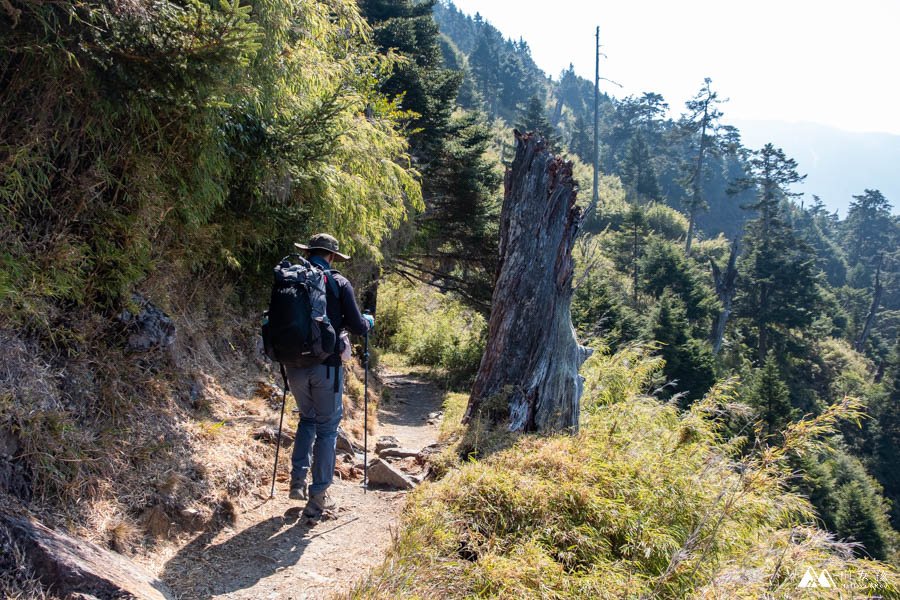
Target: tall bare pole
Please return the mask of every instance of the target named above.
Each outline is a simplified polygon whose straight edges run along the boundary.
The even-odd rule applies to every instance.
[[[599,63],[600,55],[599,32],[599,26],[597,26],[595,35],[596,39],[595,72],[594,109],[593,138],[593,191],[591,205],[589,212],[596,210],[599,202]]]

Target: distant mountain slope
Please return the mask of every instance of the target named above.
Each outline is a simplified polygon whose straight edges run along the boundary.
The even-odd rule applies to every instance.
[[[740,129],[743,142],[749,148],[756,149],[771,141],[799,163],[799,171],[808,175],[806,181],[796,188],[810,198],[812,194],[818,195],[831,210],[837,209],[843,218],[853,195],[861,195],[865,189],[879,189],[893,205],[895,213],[900,213],[900,136],[883,133],[866,133],[848,132],[820,124],[726,119]]]

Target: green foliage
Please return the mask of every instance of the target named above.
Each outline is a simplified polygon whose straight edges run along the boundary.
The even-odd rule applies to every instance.
[[[559,144],[559,137],[554,127],[551,123],[546,114],[545,102],[539,96],[535,95],[528,99],[528,101],[521,106],[516,124],[516,128],[522,132],[532,132],[537,134],[544,138],[548,143],[548,147],[555,152]]]
[[[414,285],[395,277],[383,283],[379,289],[379,324],[376,341],[379,346],[388,350],[403,353],[411,363],[443,368],[447,370],[451,383],[460,384],[470,380],[475,375],[484,349],[485,319],[479,314],[473,312],[460,302],[426,287]]]
[[[320,229],[332,230],[349,250],[375,252],[381,238],[421,204],[419,185],[405,158],[406,140],[397,132],[398,108],[379,95],[376,86],[390,64],[369,42],[367,26],[350,0],[317,0],[299,7],[282,0],[261,0],[251,5],[160,2],[141,10],[120,10],[101,0],[89,3],[25,3],[15,26],[0,28],[2,84],[0,88],[0,192],[3,255],[2,302],[7,312],[41,314],[47,301],[110,305],[157,269],[239,274],[250,285],[294,239]]]
[[[659,299],[667,289],[679,297],[685,307],[687,318],[696,323],[699,322],[705,333],[708,329],[707,325],[716,303],[708,282],[708,274],[700,271],[696,264],[689,260],[675,244],[652,237],[640,262],[641,291]]]
[[[769,355],[761,368],[756,371],[755,376],[747,395],[747,403],[757,410],[764,428],[764,435],[769,437],[777,435],[791,422],[796,415],[791,405],[789,390],[781,378],[778,365],[774,356]]]
[[[412,152],[423,168],[423,193],[426,210],[416,222],[396,233],[392,242],[404,244],[407,248],[392,248],[392,269],[444,291],[452,291],[474,308],[487,315],[490,303],[492,280],[496,262],[496,227],[500,178],[496,162],[487,152],[491,137],[490,130],[477,112],[454,113],[464,73],[451,67],[464,67],[454,48],[442,49],[437,26],[432,17],[433,2],[367,0],[361,4],[363,12],[375,30],[375,38],[382,50],[400,53],[401,59],[394,64],[389,77],[380,88],[410,113],[408,122]]]
[[[644,208],[645,216],[648,225],[653,232],[665,239],[672,241],[678,241],[684,239],[687,233],[688,225],[688,220],[683,214],[663,204],[655,203],[651,203]]]
[[[846,234],[848,251],[848,260],[851,265],[864,264],[868,273],[872,272],[875,260],[889,245],[896,236],[892,230],[891,223],[891,204],[879,190],[866,189],[863,194],[853,196],[854,200],[849,206],[847,217],[843,224]]]
[[[666,292],[659,300],[650,318],[649,325],[648,338],[661,344],[659,352],[665,363],[664,373],[673,391],[678,393],[681,405],[686,406],[702,397],[716,381],[715,361],[708,343],[690,337],[690,328],[684,304],[678,297]]]
[[[512,447],[461,465],[437,482],[422,486],[412,495],[392,551],[383,565],[350,593],[353,598],[441,597],[530,598],[709,597],[750,598],[793,594],[807,566],[827,560],[831,570],[863,582],[866,593],[897,594],[899,582],[896,573],[883,564],[850,558],[846,548],[829,541],[823,533],[806,525],[812,513],[806,500],[786,489],[791,476],[788,455],[810,451],[841,415],[852,417],[857,409],[850,405],[836,406],[821,418],[803,423],[784,433],[784,445],[741,455],[739,441],[722,441],[719,416],[734,399],[733,387],[719,386],[680,417],[675,408],[640,396],[647,382],[646,356],[629,350],[627,358],[598,355],[590,359],[586,401],[589,410],[579,434],[572,436],[522,436]]]
[[[811,248],[798,238],[782,206],[782,200],[792,195],[787,186],[804,179],[796,171],[796,161],[787,158],[781,150],[767,144],[764,148],[754,153],[750,162],[751,175],[740,183],[744,187],[756,187],[757,201],[746,208],[757,211],[758,217],[748,224],[744,242],[745,249],[738,266],[742,284],[736,301],[740,315],[752,321],[756,330],[758,364],[764,362],[772,343],[770,337],[774,334],[784,340],[790,329],[806,327],[812,323],[819,305],[820,296]]]

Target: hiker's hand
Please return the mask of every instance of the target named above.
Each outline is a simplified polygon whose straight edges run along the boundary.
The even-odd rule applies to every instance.
[[[373,318],[375,317],[370,314],[366,313],[367,314],[363,314],[363,319],[367,322],[368,326],[368,328],[370,331],[374,329],[375,319]]]

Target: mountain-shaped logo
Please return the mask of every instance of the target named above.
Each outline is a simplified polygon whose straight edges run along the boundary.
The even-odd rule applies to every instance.
[[[800,588],[831,588],[836,587],[833,579],[829,573],[824,569],[817,574],[815,570],[810,567],[807,569],[798,586]]]

